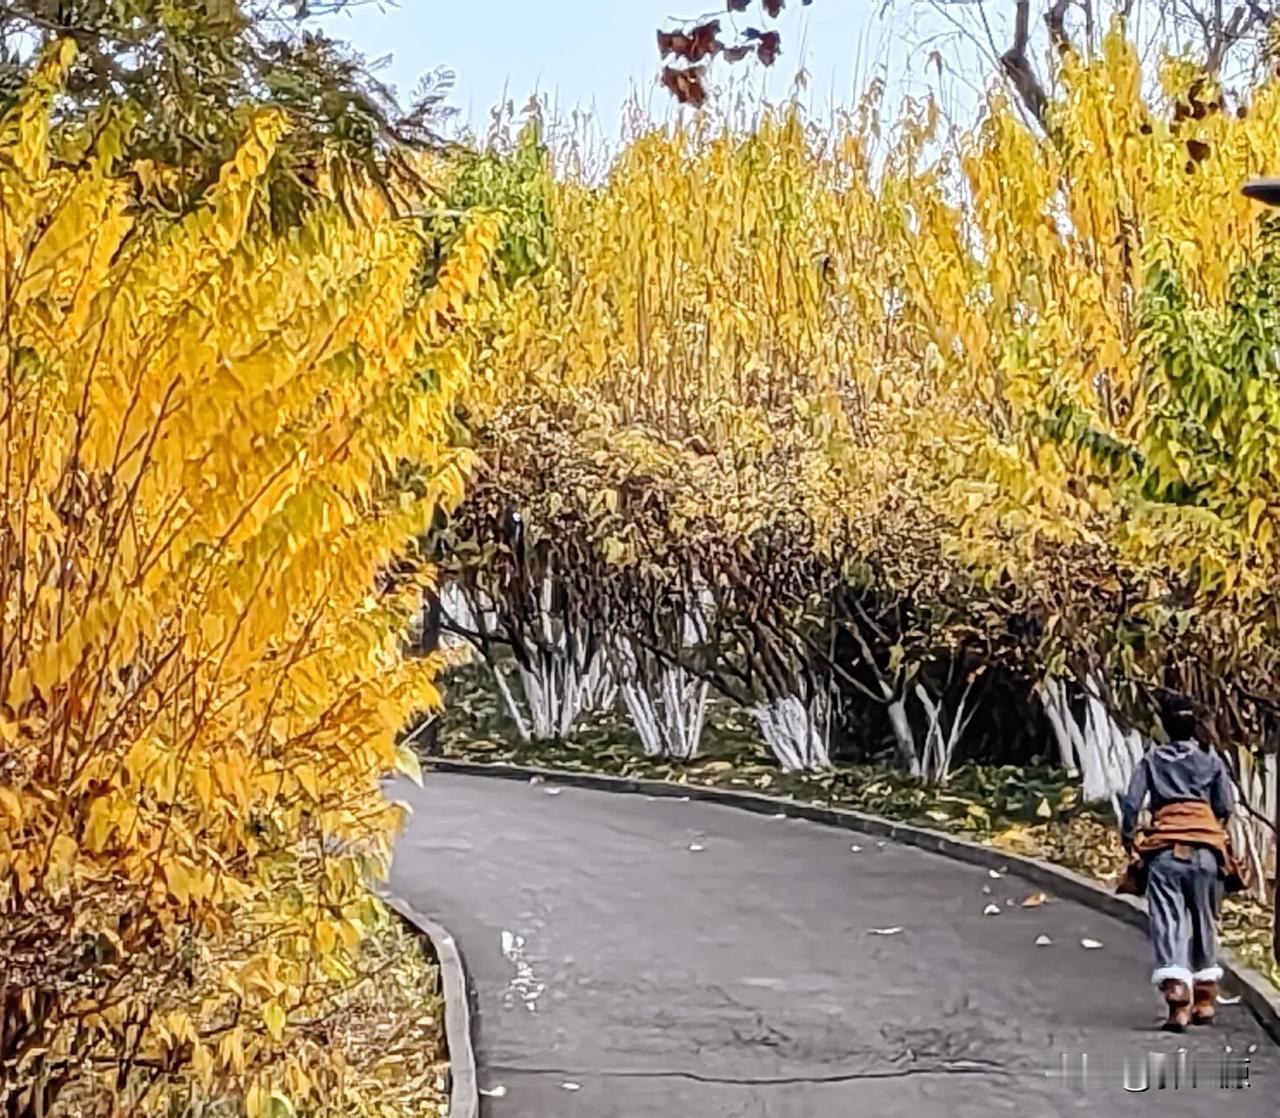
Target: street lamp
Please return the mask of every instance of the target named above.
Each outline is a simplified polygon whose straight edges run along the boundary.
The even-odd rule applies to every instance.
[[[1254,180],[1246,183],[1242,189],[1245,196],[1271,206],[1280,206],[1280,178]]]

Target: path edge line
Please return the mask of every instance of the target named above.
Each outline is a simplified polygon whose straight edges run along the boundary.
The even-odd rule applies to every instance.
[[[479,1118],[480,1101],[467,973],[460,949],[454,936],[445,927],[419,911],[384,885],[377,889],[377,896],[416,934],[430,940],[440,971],[445,1010],[445,1036],[449,1059],[449,1118]]]
[[[1144,900],[1114,893],[1089,877],[1047,861],[916,825],[896,821],[847,808],[828,807],[760,793],[657,780],[622,777],[596,773],[435,757],[423,758],[424,768],[439,772],[521,781],[540,780],[558,785],[600,791],[702,801],[760,814],[781,814],[833,827],[882,837],[968,863],[1001,871],[1014,867],[1018,874],[1062,896],[1146,931],[1147,917]],[[1225,976],[1270,1037],[1280,1045],[1280,992],[1265,976],[1241,962],[1225,947],[1220,949]]]

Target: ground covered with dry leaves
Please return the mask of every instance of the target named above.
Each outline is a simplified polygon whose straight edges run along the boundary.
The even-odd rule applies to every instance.
[[[1058,864],[1111,885],[1117,880],[1126,860],[1111,813],[1082,805],[1078,787],[1057,770],[1001,766],[965,766],[956,770],[946,788],[933,788],[890,767],[840,763],[823,772],[784,774],[764,749],[746,713],[713,700],[708,713],[702,755],[689,763],[645,756],[627,723],[604,717],[585,727],[571,742],[518,742],[485,675],[472,665],[452,672],[439,744],[446,755],[480,761],[511,763],[757,791],[801,802],[847,808],[949,832]],[[1229,897],[1225,904],[1221,938],[1241,960],[1280,986],[1280,966],[1271,961],[1271,908],[1254,899]]]
[[[371,929],[360,945],[349,969],[316,978],[310,998],[274,1043],[249,1035],[241,1041],[247,1071],[264,1062],[285,1070],[279,1091],[272,1091],[252,1105],[242,1093],[209,1095],[197,1082],[166,1082],[161,1077],[131,1110],[138,1115],[200,1114],[207,1118],[236,1118],[248,1110],[275,1118],[445,1118],[448,1114],[448,1058],[443,1027],[444,1007],[439,973],[429,945],[380,902],[370,900]],[[108,1085],[88,1073],[61,1095],[50,1118],[76,1118],[118,1112]],[[210,966],[235,964],[234,940]],[[190,998],[199,1000],[198,983]]]

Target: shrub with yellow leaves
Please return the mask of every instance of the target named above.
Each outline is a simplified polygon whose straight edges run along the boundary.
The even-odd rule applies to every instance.
[[[0,808],[0,1060],[6,1118],[49,1113],[63,1092],[96,1083],[117,1110],[154,1105],[173,1081],[243,1097],[251,1115],[290,1112],[317,1078],[272,1057],[315,1017],[325,983],[342,980],[376,911],[366,892],[367,875],[385,870],[400,812],[380,790],[384,774],[417,766],[396,736],[412,713],[437,704],[434,659],[406,657],[402,635],[431,571],[403,558],[439,511],[460,501],[471,456],[454,444],[451,411],[470,368],[462,327],[499,236],[494,218],[470,221],[432,283],[423,283],[421,230],[371,201],[358,222],[321,203],[290,233],[271,234],[257,187],[288,124],[277,112],[261,113],[201,205],[179,222],[139,226],[103,136],[73,165],[51,159],[50,108],[71,49],[64,46],[0,123]]]
[[[490,520],[518,496],[528,563],[514,566],[512,617],[536,618],[562,682],[587,671],[556,660],[566,625],[591,638],[627,631],[595,611],[618,596],[582,588],[620,568],[646,575],[667,636],[643,635],[669,663],[716,662],[719,677],[745,673],[756,652],[770,666],[734,697],[759,706],[801,697],[814,725],[830,682],[858,709],[866,749],[890,743],[912,768],[944,775],[954,755],[1030,757],[1055,751],[1084,775],[1088,800],[1105,800],[1124,783],[1151,727],[1149,690],[1164,683],[1194,695],[1223,746],[1235,745],[1242,779],[1280,703],[1275,691],[1275,385],[1268,345],[1275,285],[1254,209],[1238,189],[1280,149],[1280,101],[1274,81],[1237,94],[1181,58],[1148,70],[1119,23],[1087,51],[1063,49],[1041,117],[1032,123],[997,89],[976,119],[950,126],[932,100],[911,101],[890,121],[875,88],[855,110],[819,127],[794,106],[737,121],[705,113],[637,131],[597,185],[561,175],[542,184],[550,253],[538,273],[515,284],[490,351],[498,382],[535,402],[520,415],[509,407],[491,430]],[[688,656],[678,635],[700,578],[708,593],[735,571],[706,561],[713,551],[746,572],[761,546],[782,555],[781,569],[823,571],[777,613],[778,566],[760,565],[716,633],[746,617],[765,631]],[[635,490],[660,495],[662,517],[637,517]],[[827,592],[834,583],[853,590],[847,613]],[[543,496],[543,477],[576,479]],[[1017,692],[1017,711],[1006,719],[995,711]],[[801,760],[821,765],[826,751],[807,747]],[[1275,792],[1250,798],[1270,814]]]

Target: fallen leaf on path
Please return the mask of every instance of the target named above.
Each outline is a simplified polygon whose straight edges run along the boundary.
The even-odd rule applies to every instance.
[[[988,876],[993,879],[999,879],[1003,877],[1002,872],[994,869],[988,869]]]
[[[702,852],[705,848],[702,844],[694,843],[689,845],[688,849],[693,852]]]
[[[1049,898],[1044,893],[1039,892],[1030,894],[1021,903],[1023,908],[1032,908],[1039,907],[1045,904]]]
[[[1224,1005],[1235,1005],[1240,1003],[1242,999],[1241,996],[1230,997],[1222,995],[1217,996],[1217,1003]]]
[[[990,885],[983,885],[982,891],[984,895],[992,895],[992,889]]]
[[[773,815],[773,819],[785,819],[787,818],[786,814],[782,812],[778,812]]]
[[[1047,798],[1042,798],[1036,810],[1036,815],[1041,818],[1052,818],[1053,812],[1051,807]]]
[[[850,845],[850,851],[854,853],[858,853],[862,851],[863,848],[859,845]]]
[[[995,903],[991,903],[986,906],[983,911],[983,915],[992,915],[999,914],[1001,911],[1000,907]]]
[[[944,822],[949,821],[951,817],[948,813],[936,810],[931,810],[925,813],[931,819],[938,822]]]
[[[884,928],[876,928],[868,929],[868,934],[875,935],[886,936],[899,934],[904,929],[900,926]]]
[[[539,785],[544,783],[544,778],[538,775],[534,775],[529,778],[529,783],[532,785]]]
[[[499,1098],[506,1097],[506,1087],[500,1085],[493,1088],[487,1089],[480,1089],[479,1093],[484,1097]]]
[[[1042,946],[1051,945],[1053,942],[1050,937],[1044,934],[1040,934],[1035,941],[1035,946]]]
[[[877,848],[882,849],[888,844],[884,841],[877,841],[876,844]]]
[[[557,796],[561,794],[563,789],[557,787],[555,788],[549,788],[545,789],[545,794],[552,796]]]
[[[581,1085],[575,1082],[567,1081],[561,1084],[561,1088],[567,1091],[575,1092],[581,1089]]]
[[[1103,944],[1099,941],[1087,938],[1081,940],[1081,946],[1086,949],[1099,949],[1103,947]]]

